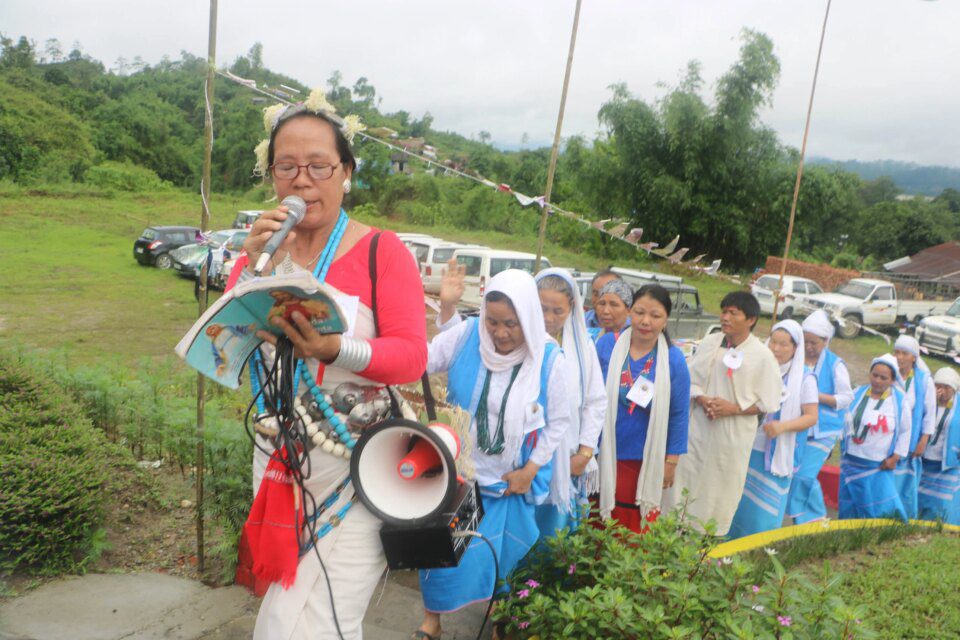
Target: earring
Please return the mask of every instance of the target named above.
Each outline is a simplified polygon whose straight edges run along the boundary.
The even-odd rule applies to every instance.
[[[345,194],[346,194],[350,193],[351,189],[351,182],[349,179],[345,179],[343,183],[343,190]]]

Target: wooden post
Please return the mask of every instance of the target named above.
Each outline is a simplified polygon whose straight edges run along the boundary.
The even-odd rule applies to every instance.
[[[538,238],[535,266],[536,273],[540,270],[544,244],[547,221],[550,208],[549,205],[551,198],[555,171],[559,149],[562,125],[571,71],[582,0],[577,0],[573,25],[571,35],[562,91],[558,116],[548,170],[544,200]]]
[[[207,71],[205,86],[205,124],[204,131],[205,143],[201,185],[202,210],[201,215],[201,232],[209,231],[210,221],[210,212],[209,208],[210,194],[213,129],[212,115],[214,90],[217,12],[217,0],[210,0]],[[205,568],[204,535],[204,443],[205,379],[202,374],[198,374],[197,383],[197,417],[196,440],[196,505],[197,571],[202,578]],[[199,294],[199,315],[203,314],[207,306],[209,252],[208,259],[204,261],[199,276],[200,281]]]
[[[815,92],[828,17],[832,0],[828,0],[824,17],[813,79],[808,106],[796,180],[791,207],[786,242],[777,290],[774,299],[774,304],[772,314],[772,323],[776,325],[779,301],[783,286],[783,282],[789,253],[804,165],[804,161],[809,131]]]

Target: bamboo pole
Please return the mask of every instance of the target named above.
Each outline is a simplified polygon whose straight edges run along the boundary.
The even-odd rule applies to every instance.
[[[556,127],[548,170],[546,186],[539,231],[535,264],[535,273],[540,270],[544,244],[547,221],[549,213],[555,172],[559,149],[562,125],[574,53],[582,0],[577,0],[569,47],[562,91]]]
[[[827,0],[827,4],[823,22],[820,40],[807,112],[798,168],[789,219],[788,229],[783,258],[772,314],[772,324],[776,323],[778,309],[792,237],[798,200],[804,167],[804,161],[807,144],[816,87],[823,46],[829,13],[832,0]]]
[[[217,12],[217,0],[210,0],[207,72],[205,86],[205,120],[204,133],[205,143],[201,185],[202,210],[201,215],[201,231],[208,231],[210,224],[210,214],[209,207],[213,134],[212,114],[214,89]],[[197,567],[198,573],[202,578],[205,568],[204,535],[204,463],[205,377],[198,373],[197,388],[196,468],[196,523]],[[201,267],[199,295],[199,315],[203,314],[207,306],[208,282],[208,267],[210,263],[211,251]]]

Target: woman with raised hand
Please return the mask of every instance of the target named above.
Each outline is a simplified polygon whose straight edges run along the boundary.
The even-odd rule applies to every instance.
[[[737,538],[778,528],[782,525],[786,514],[790,484],[806,435],[805,431],[816,424],[819,400],[816,377],[805,370],[804,336],[800,324],[793,320],[784,320],[773,326],[767,345],[779,363],[783,384],[780,410],[765,415],[757,432],[749,462],[749,469],[742,497],[729,531],[729,538]]]
[[[356,317],[348,318],[353,337],[320,334],[297,312],[292,323],[277,317],[273,321],[293,343],[298,361],[298,392],[316,388],[321,399],[343,381],[368,387],[417,381],[426,366],[427,349],[419,275],[405,247],[393,233],[379,231],[351,219],[341,207],[356,166],[349,139],[358,128],[356,118],[339,119],[321,91],[314,91],[305,103],[293,106],[275,105],[264,112],[268,138],[257,147],[257,174],[270,179],[279,200],[295,194],[307,202],[305,217],[286,238],[264,272],[308,271],[337,291],[339,299],[358,298]],[[277,469],[265,474],[274,446],[264,434],[257,433],[253,469],[255,509],[271,517],[255,518],[253,510],[246,528],[248,536],[264,541],[289,540],[289,544],[251,544],[255,574],[276,580],[266,591],[253,635],[258,639],[361,638],[363,618],[370,598],[386,565],[379,534],[381,522],[355,500],[349,477],[349,448],[341,442],[329,451],[319,446],[309,451],[309,475],[304,478],[304,488],[310,495],[289,496],[289,504],[281,504],[291,484],[284,491]],[[254,224],[244,244],[246,256],[238,260],[231,281],[248,279],[268,239],[277,231],[288,214],[284,206],[264,213]],[[273,351],[269,347],[249,364],[255,388],[260,373],[272,367]],[[315,522],[292,536],[286,531],[296,531],[295,504],[305,505],[300,518]],[[374,305],[371,259],[375,260],[376,300]],[[260,334],[270,344],[277,342],[270,333]],[[357,435],[344,431],[346,445]]]
[[[631,323],[618,337],[613,333],[602,336],[596,346],[606,381],[607,408],[600,446],[600,512],[603,517],[611,517],[635,532],[642,532],[645,520],[654,520],[661,507],[663,490],[672,487],[679,456],[686,453],[690,402],[690,376],[682,351],[671,344],[666,329],[672,306],[668,291],[660,285],[650,284],[640,288],[633,297],[630,307]]]
[[[891,354],[885,354],[872,360],[870,371],[870,383],[859,387],[855,392],[851,407],[852,417],[847,423],[841,445],[842,450],[839,495],[839,515],[840,519],[896,517],[906,521],[907,513],[897,489],[893,475],[899,460],[908,454],[912,430],[911,407],[902,390],[903,384],[897,360]]]
[[[632,288],[623,279],[612,279],[601,287],[595,309],[599,328],[588,330],[595,341],[605,334],[614,334],[616,340],[630,321],[630,310],[634,294]]]
[[[478,317],[459,323],[437,335],[429,345],[428,373],[448,372],[448,400],[472,414],[469,449],[486,513],[478,530],[495,548],[501,579],[508,576],[540,536],[535,508],[546,500],[549,493],[554,453],[570,427],[570,406],[568,402],[564,356],[560,348],[546,334],[542,309],[533,277],[523,271],[512,269],[500,272],[489,281]],[[481,540],[473,540],[455,568],[421,571],[420,582],[425,608],[424,621],[412,637],[427,640],[441,637],[441,614],[453,612],[475,602],[490,599],[494,592],[496,571],[490,548]],[[456,309],[443,303],[438,323],[442,326],[450,321]]]
[[[818,477],[821,469],[830,455],[843,430],[848,408],[854,397],[848,370],[844,361],[828,348],[834,333],[834,327],[826,313],[819,308],[802,322],[806,368],[816,376],[819,402],[817,423],[800,438],[798,449],[800,453],[799,464],[791,482],[786,513],[797,525],[826,518],[827,512],[822,489]]]
[[[535,276],[547,334],[558,342],[563,349],[570,414],[570,426],[554,457],[550,495],[546,503],[537,508],[537,520],[542,536],[550,536],[556,531],[567,527],[576,528],[581,508],[588,504],[587,498],[599,490],[598,468],[595,456],[606,409],[606,393],[595,345],[588,335],[579,291],[571,274],[560,268],[550,268],[540,272]]]

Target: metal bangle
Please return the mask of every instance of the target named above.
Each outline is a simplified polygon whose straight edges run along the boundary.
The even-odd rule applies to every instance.
[[[361,339],[346,337],[341,337],[341,344],[339,353],[334,361],[330,362],[330,366],[344,369],[348,371],[355,372],[363,371],[369,366],[372,356],[372,348],[368,341]]]

